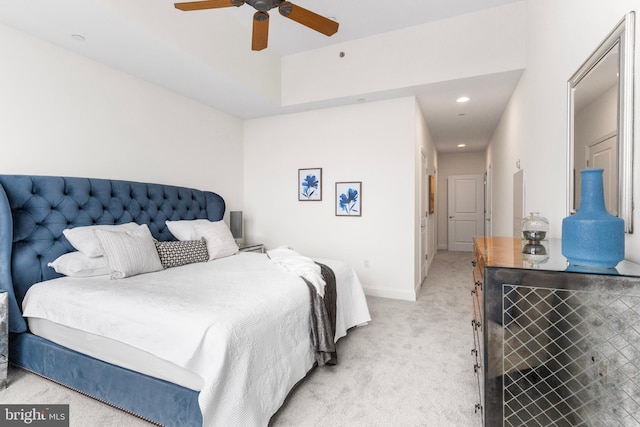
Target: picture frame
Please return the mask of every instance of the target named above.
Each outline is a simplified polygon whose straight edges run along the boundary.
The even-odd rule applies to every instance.
[[[429,214],[434,214],[435,212],[435,190],[436,192],[435,176],[433,175],[429,175]]]
[[[304,168],[302,169],[298,169],[298,201],[322,201],[322,168]]]
[[[362,181],[349,181],[347,182],[336,182],[335,205],[335,216],[353,216],[358,217],[362,215]]]

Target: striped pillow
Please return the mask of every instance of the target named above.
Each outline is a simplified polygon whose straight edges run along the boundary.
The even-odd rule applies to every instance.
[[[95,230],[95,233],[98,238],[103,249],[109,265],[112,271],[111,278],[116,279],[120,279],[144,273],[158,271],[163,269],[162,265],[155,247],[153,238],[146,224],[137,229],[125,231]]]

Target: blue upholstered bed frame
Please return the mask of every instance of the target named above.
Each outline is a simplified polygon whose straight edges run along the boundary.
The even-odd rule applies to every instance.
[[[165,225],[166,220],[194,219],[205,218],[213,221],[222,220],[225,209],[224,200],[215,193],[174,186],[103,179],[13,175],[0,175],[0,290],[7,292],[9,298],[10,362],[107,403],[156,423],[169,426],[202,426],[202,419],[195,391],[110,364],[76,352],[31,334],[21,312],[21,303],[29,287],[35,283],[60,276],[48,264],[60,255],[74,250],[62,233],[64,229],[78,226],[100,224],[119,224],[133,221],[148,225],[154,237],[159,240],[175,240]]]

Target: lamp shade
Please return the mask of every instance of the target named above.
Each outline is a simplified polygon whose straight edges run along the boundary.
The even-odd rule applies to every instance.
[[[242,211],[230,211],[230,229],[232,234],[235,239],[240,239],[243,235],[243,230]]]

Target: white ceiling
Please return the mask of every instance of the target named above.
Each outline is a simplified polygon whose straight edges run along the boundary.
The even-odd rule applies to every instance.
[[[242,55],[269,55],[279,57],[422,24],[513,2],[518,0],[294,0],[293,3],[340,22],[339,32],[331,37],[327,37],[279,15],[276,10],[270,11],[269,48],[262,52],[250,52],[252,15],[255,11],[248,3],[240,7],[188,12],[175,10],[172,0],[21,0],[1,2],[0,7],[0,23],[24,32],[182,94],[238,117],[246,119],[344,104],[352,101],[338,100],[283,108],[229,78],[228,74],[211,66],[211,56],[228,59],[229,64]],[[479,150],[485,147],[520,77],[521,72],[511,72],[365,95],[368,101],[411,95],[416,95],[439,151],[454,151],[458,143],[467,143],[467,150]],[[199,42],[185,45],[183,35],[187,32],[200,35]],[[451,101],[463,93],[473,98],[468,104],[457,104]],[[82,35],[87,40],[80,42],[73,38],[74,34]],[[242,34],[232,40],[231,34]]]

